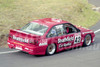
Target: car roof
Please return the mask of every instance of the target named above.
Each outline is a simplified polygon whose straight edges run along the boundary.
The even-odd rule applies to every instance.
[[[34,22],[45,25],[49,27],[50,26],[52,26],[65,23],[70,23],[68,22],[60,19],[50,18],[46,18],[42,19],[31,21]]]

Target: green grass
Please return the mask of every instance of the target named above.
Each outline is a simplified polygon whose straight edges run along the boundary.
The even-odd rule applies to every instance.
[[[86,0],[0,0],[0,36],[2,36],[8,34],[10,29],[16,29],[20,28],[24,25],[30,21],[32,21],[36,19],[47,18],[56,18],[65,20],[70,22],[76,25],[84,26],[85,27],[89,27],[95,24],[100,18],[100,14],[98,12],[94,12],[91,8],[92,8],[92,5],[88,4],[88,1]],[[6,40],[7,38],[5,37],[0,40],[1,44],[0,45],[2,45],[6,44]]]

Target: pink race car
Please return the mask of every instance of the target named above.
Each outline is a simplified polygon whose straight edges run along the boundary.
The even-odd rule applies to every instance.
[[[48,55],[52,55],[56,52],[59,52],[66,49],[74,48],[80,46],[87,46],[92,45],[90,44],[94,42],[94,38],[95,36],[94,32],[88,29],[81,27],[79,27],[75,26],[68,22],[60,19],[49,18],[45,18],[45,19],[36,20],[31,22],[27,24],[22,28],[17,30],[10,30],[8,41],[8,44],[9,48],[13,49],[17,49],[23,51],[24,51],[32,55],[43,55],[47,54]]]

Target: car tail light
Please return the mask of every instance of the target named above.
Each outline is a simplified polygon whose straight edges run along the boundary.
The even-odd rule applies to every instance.
[[[13,37],[10,33],[8,36],[9,38],[13,38]]]
[[[29,42],[30,44],[34,44],[34,40],[30,40]]]
[[[38,41],[34,40],[30,40],[29,42],[30,44],[34,44],[34,45],[38,43]]]

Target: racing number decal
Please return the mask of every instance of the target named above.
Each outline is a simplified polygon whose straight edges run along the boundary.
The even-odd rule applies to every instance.
[[[77,44],[81,42],[81,35],[75,35],[75,39],[74,44]]]

